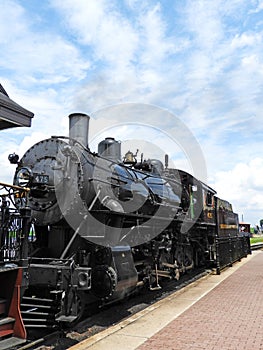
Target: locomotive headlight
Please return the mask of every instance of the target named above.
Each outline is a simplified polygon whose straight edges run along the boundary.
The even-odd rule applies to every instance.
[[[23,168],[22,168],[17,172],[15,180],[15,184],[21,187],[27,187],[29,184],[32,178],[32,174],[31,170],[25,167]]]

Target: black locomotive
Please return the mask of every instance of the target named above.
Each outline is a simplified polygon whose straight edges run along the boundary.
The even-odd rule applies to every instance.
[[[246,255],[249,249],[238,235],[238,216],[234,213],[229,203],[216,197],[214,190],[185,171],[168,168],[168,157],[165,158],[165,165],[159,160],[153,159],[137,161],[130,151],[122,159],[120,142],[112,138],[105,139],[98,145],[98,153],[90,152],[88,145],[88,132],[89,116],[82,114],[71,114],[70,119],[70,137],[53,137],[39,142],[29,149],[17,164],[13,185],[29,189],[28,196],[16,198],[17,205],[22,205],[30,208],[35,231],[30,236],[30,242],[27,288],[21,304],[24,322],[28,328],[40,326],[53,327],[55,323],[62,322],[71,323],[80,317],[85,307],[94,302],[109,303],[128,295],[143,286],[153,290],[161,288],[162,279],[179,279],[180,275],[193,268],[213,266],[218,269]]]

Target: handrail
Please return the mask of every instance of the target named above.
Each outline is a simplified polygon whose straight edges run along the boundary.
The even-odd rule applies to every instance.
[[[0,187],[3,187],[3,189],[7,190],[6,188],[10,187],[10,188],[23,191],[28,192],[30,191],[30,189],[26,187],[22,187],[15,185],[8,184],[3,182],[0,182]]]

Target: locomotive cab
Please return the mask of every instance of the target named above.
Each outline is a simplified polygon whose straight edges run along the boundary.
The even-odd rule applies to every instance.
[[[209,224],[215,224],[215,201],[214,197],[216,193],[213,189],[194,177],[190,174],[182,170],[178,170],[181,180],[183,186],[185,190],[188,194],[189,202],[188,200],[189,206],[189,212],[191,219],[200,221],[201,222]]]

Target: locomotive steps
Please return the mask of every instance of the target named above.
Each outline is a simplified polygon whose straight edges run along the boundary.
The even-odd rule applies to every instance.
[[[33,297],[26,297],[24,296],[22,300],[21,307],[21,312],[26,329],[39,328],[54,328],[56,307],[54,304],[54,300],[50,299],[37,298]]]
[[[0,298],[0,350],[3,350],[20,345],[26,342],[26,340],[14,336],[14,329],[15,319],[12,317],[8,317],[6,313],[6,299],[2,298]]]

